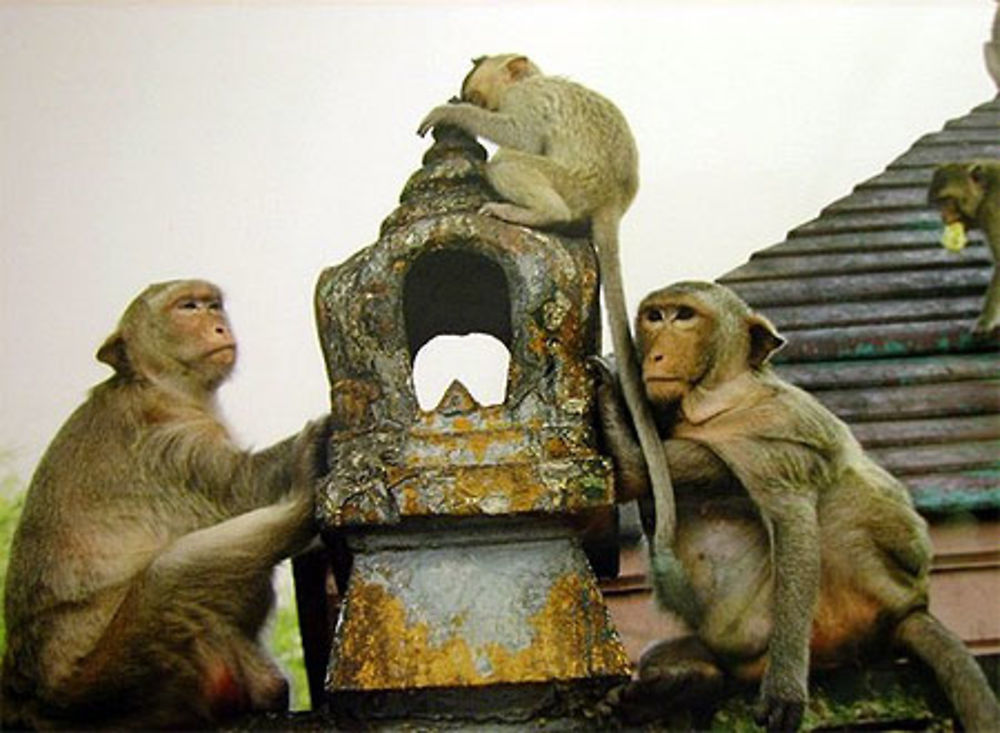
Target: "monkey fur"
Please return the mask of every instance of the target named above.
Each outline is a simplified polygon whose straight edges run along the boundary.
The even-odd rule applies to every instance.
[[[508,54],[478,58],[462,84],[461,101],[435,107],[418,126],[420,136],[433,127],[447,123],[500,145],[486,166],[486,177],[505,202],[488,202],[479,212],[518,224],[534,227],[552,227],[584,221],[589,222],[598,257],[614,352],[619,366],[625,398],[637,430],[656,492],[657,526],[652,550],[654,559],[672,568],[676,565],[670,553],[675,512],[669,474],[653,419],[643,395],[638,365],[630,333],[619,259],[619,223],[638,190],[638,153],[625,117],[612,102],[594,91],[566,79],[542,74],[538,67],[523,55]]]
[[[3,722],[5,727],[207,727],[251,711],[287,709],[288,685],[257,639],[273,603],[272,566],[304,545],[314,535],[312,487],[326,427],[320,423],[262,452],[251,454],[237,450],[215,412],[214,392],[232,370],[236,348],[217,287],[202,281],[176,281],[149,286],[126,310],[118,328],[97,353],[115,375],[95,387],[54,438],[35,472],[12,546],[5,598],[7,645],[3,661]]]
[[[931,549],[925,521],[915,511],[906,487],[867,457],[847,426],[810,395],[780,379],[768,365],[769,356],[784,343],[772,325],[722,285],[685,281],[650,294],[641,304],[635,325],[647,396],[668,430],[662,444],[676,486],[678,518],[675,551],[688,577],[681,588],[653,574],[661,604],[685,617],[694,635],[658,643],[642,654],[637,679],[611,697],[626,715],[662,714],[666,701],[706,702],[719,692],[725,678],[760,682],[757,718],[771,730],[797,730],[806,706],[808,667],[851,661],[864,649],[887,643],[899,645],[930,665],[967,730],[1000,730],[1000,709],[981,669],[959,639],[928,613],[928,579]],[[603,369],[597,393],[604,440],[615,461],[618,500],[648,497],[650,490],[642,454],[635,442],[610,371]]]
[[[995,333],[1000,323],[1000,270],[996,267],[1000,260],[1000,160],[983,160],[967,162],[943,164],[936,169],[928,190],[928,204],[940,210],[942,220],[950,233],[956,229],[980,229],[984,234],[994,262],[992,278],[989,284],[980,315],[973,328],[974,333],[981,336]]]

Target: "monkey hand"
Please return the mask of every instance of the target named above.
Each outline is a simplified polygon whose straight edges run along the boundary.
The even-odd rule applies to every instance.
[[[613,357],[607,356],[593,355],[587,358],[587,366],[595,378],[597,404],[602,432],[606,437],[610,436],[626,438],[634,442],[631,424],[631,419],[624,402]]]
[[[424,137],[429,130],[443,123],[448,123],[455,107],[454,103],[447,105],[441,105],[431,110],[419,125],[417,132],[419,136]]]
[[[616,482],[616,500],[624,502],[646,495],[649,490],[648,468],[622,394],[613,362],[607,358],[594,355],[588,358],[588,366],[595,375],[599,427],[605,450],[614,459]]]
[[[322,418],[309,422],[295,439],[292,448],[293,482],[294,488],[312,494],[315,483],[329,471],[327,449],[333,426],[333,417],[328,415]]]
[[[794,679],[780,677],[768,669],[761,686],[760,697],[755,710],[755,719],[758,724],[766,727],[768,731],[795,732],[800,727],[808,697],[808,693],[804,681],[801,683]]]

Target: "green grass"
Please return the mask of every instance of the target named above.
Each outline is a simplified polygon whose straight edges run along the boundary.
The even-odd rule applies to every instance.
[[[308,710],[310,706],[310,699],[299,630],[296,602],[291,580],[289,564],[285,563],[277,571],[277,606],[268,644],[269,648],[283,670],[290,683],[290,709],[295,710]]]
[[[24,485],[10,466],[13,457],[9,451],[0,451],[0,600],[1,600],[7,572],[9,549],[21,510],[24,498]],[[2,611],[0,614],[0,649],[5,648],[5,625]]]

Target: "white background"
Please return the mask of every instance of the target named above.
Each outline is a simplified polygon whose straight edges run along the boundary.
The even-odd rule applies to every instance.
[[[327,409],[327,384],[313,323],[312,291],[318,273],[372,242],[428,144],[414,133],[426,110],[456,93],[472,57],[487,53],[525,51],[548,73],[570,76],[615,100],[629,119],[641,151],[641,189],[622,226],[625,285],[633,307],[647,291],[681,278],[715,278],[818,214],[821,208],[882,169],[918,138],[996,95],[981,56],[996,5],[988,0],[792,2],[616,2],[207,3],[3,3],[0,12],[0,448],[13,452],[12,467],[26,480],[49,438],[92,385],[109,374],[92,356],[128,301],[149,282],[196,275],[222,284],[241,348],[239,369],[221,394],[222,409],[243,443],[262,447]],[[450,356],[436,370],[460,364]]]

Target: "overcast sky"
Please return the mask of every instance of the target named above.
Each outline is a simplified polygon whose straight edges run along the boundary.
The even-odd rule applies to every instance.
[[[0,11],[0,448],[15,451],[14,469],[26,480],[48,441],[90,387],[110,374],[93,356],[128,301],[150,282],[194,275],[222,285],[241,349],[238,371],[221,392],[222,408],[241,443],[262,447],[327,409],[327,382],[313,322],[312,293],[319,272],[372,242],[428,144],[414,133],[426,111],[454,94],[474,55],[511,51],[527,52],[548,73],[569,76],[611,97],[628,117],[640,149],[642,186],[621,231],[625,283],[632,308],[647,291],[681,278],[713,278],[732,268],[877,172],[919,138],[995,95],[981,55],[996,4],[987,0],[792,2],[614,2],[205,3],[1,3]],[[450,377],[438,363],[429,367],[443,385]]]

